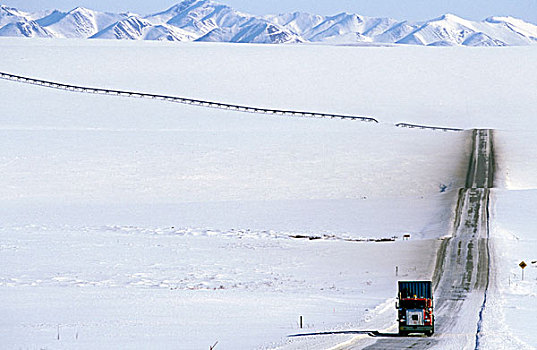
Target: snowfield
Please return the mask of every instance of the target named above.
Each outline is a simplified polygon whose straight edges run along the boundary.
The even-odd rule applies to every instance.
[[[489,349],[510,348],[506,340],[532,348],[537,342],[532,332],[513,331],[520,317],[530,321],[535,310],[535,242],[530,229],[534,197],[532,143],[533,117],[537,111],[536,49],[385,48],[237,45],[201,43],[170,43],[0,39],[0,71],[66,83],[180,96],[256,106],[375,116],[381,123],[268,116],[207,109],[156,101],[65,92],[0,80],[1,112],[0,119],[0,264],[1,328],[0,344],[6,348],[169,348],[206,349],[218,341],[217,349],[286,348],[329,348],[354,336],[287,338],[290,334],[352,329],[377,330],[394,328],[396,280],[431,278],[440,238],[449,234],[451,213],[458,188],[464,184],[469,141],[466,132],[448,133],[396,128],[393,124],[400,121],[432,125],[497,128],[499,188],[495,194],[493,230],[497,282],[491,293],[491,310],[500,310],[503,318],[485,315],[485,332],[490,329]],[[528,263],[525,282],[515,278],[520,258]],[[514,206],[522,200],[530,205],[522,210]],[[304,316],[305,329],[298,328],[299,316]],[[389,242],[367,241],[395,237]],[[410,232],[409,242],[400,238]]]
[[[144,227],[49,228],[25,227],[2,229],[2,257],[10,263],[9,273],[0,280],[3,298],[2,311],[4,315],[2,343],[9,348],[29,347],[126,348],[164,348],[205,349],[218,340],[221,348],[238,349],[256,348],[264,343],[266,347],[291,333],[347,327],[367,327],[373,308],[392,297],[395,281],[394,262],[400,265],[400,274],[427,277],[429,268],[418,263],[423,257],[432,260],[437,241],[429,240],[385,244],[298,240],[249,232],[225,232],[185,229],[152,229]],[[400,252],[398,259],[382,259],[394,249]],[[304,315],[305,329],[298,329],[299,315]],[[415,250],[429,251],[424,257],[413,256]]]
[[[495,242],[496,266],[495,286],[490,296],[490,305],[486,315],[490,320],[497,319],[495,323],[489,322],[485,331],[489,334],[484,340],[488,348],[507,348],[534,349],[537,344],[537,338],[535,334],[533,325],[537,308],[537,241],[533,230],[535,222],[535,213],[537,206],[537,194],[535,190],[517,191],[505,191],[501,190],[494,193],[495,201],[492,236]],[[522,280],[522,272],[518,264],[523,261],[527,263],[524,273],[524,280]]]

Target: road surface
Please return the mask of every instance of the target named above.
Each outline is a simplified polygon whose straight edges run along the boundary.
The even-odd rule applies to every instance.
[[[481,317],[482,311],[486,304],[486,295],[489,278],[489,247],[488,243],[489,231],[488,219],[489,189],[493,187],[494,169],[493,134],[492,130],[474,130],[472,133],[473,145],[468,168],[465,188],[460,189],[453,224],[452,236],[444,241],[438,254],[434,276],[436,317],[435,328],[436,333],[431,337],[420,336],[400,337],[393,334],[379,334],[376,341],[371,345],[371,339],[357,339],[356,342],[339,347],[343,350],[358,349],[378,350],[397,349],[479,349]]]

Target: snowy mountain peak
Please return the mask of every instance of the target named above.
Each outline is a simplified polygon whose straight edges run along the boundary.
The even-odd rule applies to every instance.
[[[438,25],[438,24],[443,25],[460,25],[465,26],[471,28],[473,27],[473,22],[464,19],[460,17],[453,14],[448,13],[443,15],[436,19],[434,19],[426,23],[428,23]]]
[[[4,26],[16,23],[20,23],[19,27],[20,26],[26,26],[29,24],[22,24],[34,20],[30,14],[18,10],[14,8],[3,5],[0,5],[0,29],[3,29]],[[2,36],[28,36],[21,34],[20,35],[14,34],[12,35],[7,33],[18,33],[18,31],[13,31],[13,26],[11,29],[2,31]]]
[[[492,16],[487,18],[486,17],[485,21],[491,23],[518,23],[522,22],[527,23],[523,21],[514,17],[508,16]]]
[[[438,21],[442,20],[449,21],[459,21],[463,20],[462,18],[454,14],[448,13],[446,14],[444,14],[435,20],[432,21]]]
[[[77,7],[66,13],[57,12],[50,15],[43,22],[42,20],[38,21],[40,23],[52,32],[56,34],[57,37],[76,38],[87,38],[92,36],[114,23],[123,19],[127,16],[119,14],[103,13],[82,7]]]
[[[489,23],[496,24],[503,24],[510,25],[537,33],[537,25],[530,23],[524,21],[514,17],[509,16],[505,17],[489,17],[484,21]]]
[[[537,26],[533,24],[524,21],[520,19],[507,16],[509,17],[489,17],[482,23],[486,23],[495,28],[498,33],[502,35],[505,43],[515,43],[519,45],[536,44],[537,42]]]
[[[68,12],[69,14],[80,13],[89,14],[93,12],[93,11],[84,7],[81,7],[79,6],[74,8]]]
[[[139,40],[143,36],[145,28],[152,26],[150,22],[144,19],[140,18],[136,16],[130,16],[115,23],[96,34],[90,38],[111,39],[116,39]]]
[[[69,11],[68,11],[66,15],[71,16],[91,17],[96,17],[99,12],[91,10],[87,8],[81,7],[76,7]]]
[[[125,17],[126,18],[136,16],[140,17],[139,14],[133,12],[127,11],[128,12],[124,12],[120,13],[120,15]]]
[[[144,17],[149,20],[155,24],[163,24],[167,23],[171,21],[178,21],[179,18],[186,17],[190,13],[194,11],[199,8],[206,8],[212,5],[216,5],[212,1],[204,0],[186,0],[171,7],[164,11]]]
[[[18,36],[31,38],[32,37],[51,38],[55,36],[52,33],[42,27],[36,22],[31,20],[23,19],[23,20],[15,22],[10,23],[0,28],[0,36]]]
[[[9,7],[5,5],[0,5],[0,11],[8,13],[12,13],[17,12],[19,11],[14,8]]]
[[[15,8],[4,5],[0,5],[0,16],[24,16],[28,15],[28,14]]]
[[[0,18],[5,17],[11,16],[12,17],[23,17],[28,15],[28,14],[22,11],[20,11],[14,8],[3,5],[0,5]]]
[[[301,35],[307,31],[315,27],[324,21],[325,17],[318,15],[302,12],[293,12],[293,13],[274,15],[269,15],[264,17],[267,21],[283,26],[287,28],[296,34]]]
[[[164,16],[168,15],[171,16],[170,18],[186,11],[192,10],[193,8],[210,5],[215,4],[209,0],[186,0],[172,6],[166,10],[155,14],[150,16]]]

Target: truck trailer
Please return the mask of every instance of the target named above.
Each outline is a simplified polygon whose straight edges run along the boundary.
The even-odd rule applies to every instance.
[[[434,332],[434,309],[432,287],[432,281],[398,281],[398,300],[396,304],[398,311],[398,315],[399,335],[405,336],[411,333],[424,333],[430,337]]]

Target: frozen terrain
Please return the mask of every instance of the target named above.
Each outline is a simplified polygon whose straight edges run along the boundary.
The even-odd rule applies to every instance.
[[[428,256],[432,260],[436,244],[432,240],[384,244],[376,243],[351,244],[347,242],[294,240],[260,232],[239,231],[228,233],[206,230],[134,227],[102,227],[54,228],[26,226],[2,229],[2,263],[10,267],[0,280],[3,300],[2,345],[8,348],[30,347],[95,348],[163,348],[206,349],[217,340],[221,349],[251,349],[263,344],[267,345],[299,330],[298,317],[303,314],[307,330],[319,330],[350,326],[366,326],[375,306],[388,299],[396,279],[393,263],[400,264],[401,275],[427,276],[426,267],[419,267],[419,261],[411,252],[415,250],[429,251]],[[394,259],[382,259],[394,249],[401,253]]]
[[[535,162],[525,147],[535,139],[520,130],[533,128],[533,117],[537,111],[536,48],[478,49],[377,48],[243,45],[133,42],[20,40],[0,39],[0,71],[75,84],[167,94],[257,106],[374,116],[383,122],[378,125],[349,121],[260,116],[152,101],[70,93],[0,80],[0,93],[3,102],[0,123],[1,264],[0,293],[2,300],[1,344],[8,348],[148,348],[206,348],[218,341],[217,349],[267,348],[285,345],[289,334],[298,333],[298,316],[304,316],[306,331],[387,328],[394,323],[393,302],[397,278],[431,278],[438,239],[448,233],[455,191],[464,181],[468,142],[466,133],[443,133],[395,128],[392,124],[400,121],[458,127],[500,127],[499,168],[503,190],[496,192],[493,238],[498,237],[496,251],[517,252],[524,256],[498,255],[497,277],[500,282],[517,270],[518,258],[527,260],[526,281],[512,280],[511,287],[498,283],[492,305],[504,314],[503,319],[484,318],[492,334],[488,344],[500,344],[513,334],[515,344],[537,344],[533,334],[512,331],[518,317],[532,318],[535,282],[529,214],[512,208],[522,195],[527,203],[535,202],[531,175]],[[352,337],[291,340],[287,347],[327,348]],[[527,224],[524,231],[511,219],[513,210]],[[524,255],[511,238],[515,234],[528,250]],[[356,242],[396,236],[393,242]],[[403,233],[411,233],[411,241],[400,241]],[[292,238],[302,236],[320,238],[312,240]],[[528,301],[523,309],[518,295]]]

